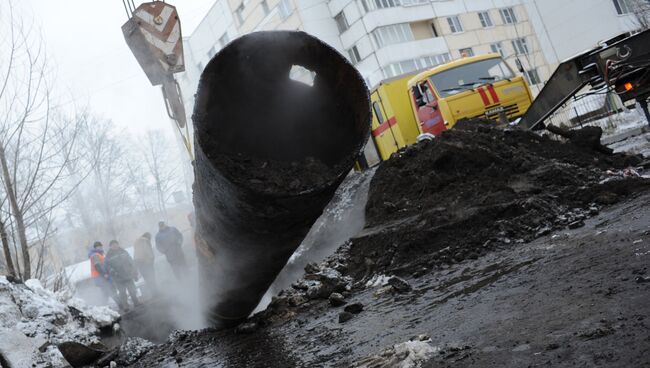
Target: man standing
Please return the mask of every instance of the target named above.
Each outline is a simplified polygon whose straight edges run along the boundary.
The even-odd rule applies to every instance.
[[[154,264],[155,255],[154,254],[151,243],[151,233],[147,232],[134,242],[134,261],[138,270],[143,277],[147,285],[148,293],[152,296],[157,293],[157,287]]]
[[[124,310],[128,310],[128,298],[125,292],[128,292],[135,308],[140,304],[137,295],[134,280],[137,280],[137,271],[134,266],[132,258],[127,251],[122,248],[117,240],[111,240],[109,244],[109,250],[106,256],[105,264],[106,268],[114,283],[118,291],[119,305],[120,309]]]
[[[101,290],[102,302],[100,303],[105,304],[108,300],[112,296],[115,300],[115,291],[105,268],[105,259],[102,242],[96,241],[93,245],[88,254],[91,270],[91,277],[96,286]]]
[[[182,249],[183,237],[179,230],[172,226],[167,226],[164,221],[159,221],[159,230],[155,237],[156,247],[159,251],[165,255],[177,279],[181,279],[184,278],[187,266],[184,254]]]

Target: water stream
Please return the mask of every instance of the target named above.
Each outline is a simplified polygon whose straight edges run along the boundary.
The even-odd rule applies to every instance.
[[[369,186],[376,169],[374,168],[363,172],[351,172],[338,188],[334,196],[303,241],[294,253],[268,290],[253,313],[263,310],[270,302],[272,297],[282,290],[288,287],[302,275],[305,265],[311,262],[319,262],[335,252],[337,248],[350,238],[358,234],[363,228],[365,224],[365,206],[367,201]]]

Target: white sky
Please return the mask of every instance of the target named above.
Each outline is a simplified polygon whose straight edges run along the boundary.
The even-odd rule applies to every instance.
[[[139,134],[149,129],[163,129],[167,134],[171,134],[172,125],[166,113],[160,88],[151,85],[124,41],[121,26],[128,19],[121,0],[14,0],[15,4],[27,18],[33,18],[42,31],[50,59],[55,69],[55,101],[69,109],[88,107],[94,112],[106,118],[112,119],[118,126],[128,129],[132,134]],[[181,21],[183,36],[188,37],[216,0],[173,0],[168,2],[177,7]],[[145,1],[134,0],[136,6]]]

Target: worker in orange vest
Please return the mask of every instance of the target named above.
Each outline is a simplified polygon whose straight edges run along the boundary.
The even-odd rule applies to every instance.
[[[104,268],[104,259],[105,259],[102,242],[96,241],[88,254],[90,262],[91,272],[91,276],[96,286],[100,288],[101,292],[101,303],[105,304],[111,296],[115,300],[115,292],[108,274]]]

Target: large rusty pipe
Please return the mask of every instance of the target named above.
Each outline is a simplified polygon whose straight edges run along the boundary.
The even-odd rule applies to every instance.
[[[370,110],[368,91],[360,74],[345,58],[325,43],[303,32],[287,31],[273,31],[248,34],[230,43],[210,61],[201,75],[193,116],[195,131],[194,199],[197,223],[196,236],[202,285],[211,321],[215,326],[224,327],[238,324],[250,314],[332,197],[336,189],[353,165],[369,136]],[[291,72],[297,65],[313,73],[313,86],[293,79]],[[302,77],[309,83],[308,73],[303,73]]]

